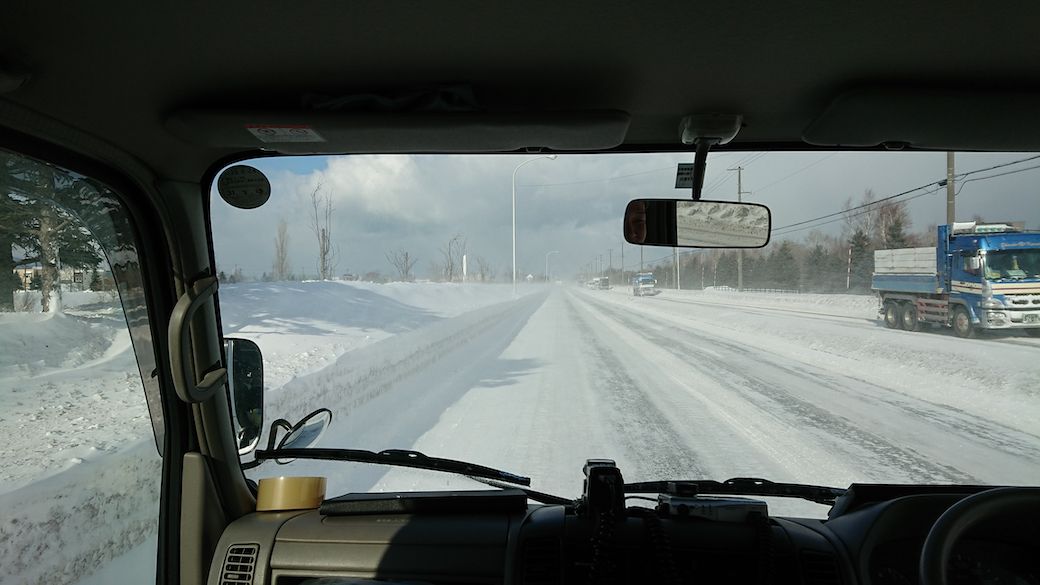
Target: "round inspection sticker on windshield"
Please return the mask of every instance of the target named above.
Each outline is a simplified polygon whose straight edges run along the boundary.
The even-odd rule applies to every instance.
[[[217,189],[219,194],[228,204],[241,209],[251,209],[259,207],[269,200],[271,193],[271,186],[269,181],[262,171],[254,167],[246,165],[235,165],[225,170],[220,176],[217,182]]]

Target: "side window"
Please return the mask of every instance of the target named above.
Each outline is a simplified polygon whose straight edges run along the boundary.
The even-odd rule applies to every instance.
[[[962,266],[964,271],[969,274],[977,276],[979,273],[978,260],[978,256],[962,256]]]
[[[154,582],[161,470],[156,430],[162,428],[148,318],[142,293],[141,268],[128,214],[111,189],[90,178],[0,149],[0,323],[0,568],[0,583],[73,583]]]

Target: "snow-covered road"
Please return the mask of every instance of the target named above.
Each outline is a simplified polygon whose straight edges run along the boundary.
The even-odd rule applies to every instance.
[[[349,437],[333,427],[323,444],[372,448],[413,448],[433,455],[464,459],[533,476],[535,488],[568,496],[580,491],[582,462],[591,457],[615,458],[630,480],[748,476],[840,486],[859,481],[906,482],[1040,483],[1040,434],[1034,424],[1040,407],[1035,388],[1040,387],[1040,344],[1028,338],[964,340],[940,333],[909,333],[882,329],[871,319],[826,311],[790,311],[764,306],[749,309],[708,295],[668,295],[636,299],[621,292],[558,287],[548,294],[531,296],[499,324],[459,347],[429,371],[418,374],[357,413],[370,429],[361,429],[352,414]],[[470,480],[414,470],[366,470],[355,464],[332,470],[326,463],[319,468],[334,477],[329,492],[372,489],[472,488]],[[781,510],[821,514],[822,508],[785,503]]]
[[[753,477],[842,487],[854,482],[950,482],[1040,485],[1040,340],[1020,335],[964,340],[943,332],[908,333],[879,326],[873,297],[850,295],[782,295],[712,291],[665,291],[654,297],[633,297],[624,287],[605,291],[571,287],[524,287],[518,299],[503,285],[284,283],[230,287],[221,294],[226,333],[256,340],[263,350],[267,374],[266,419],[297,419],[317,407],[330,407],[335,417],[320,446],[372,449],[415,449],[432,456],[456,458],[532,476],[534,489],[570,497],[579,495],[586,458],[616,459],[627,480]],[[154,544],[157,461],[139,388],[129,347],[97,310],[86,304],[62,319],[11,315],[6,356],[3,422],[20,441],[6,447],[13,465],[0,479],[0,500],[11,519],[0,527],[0,565],[15,568],[11,582],[69,582],[95,572],[94,582],[112,582],[105,565],[150,567]],[[358,464],[297,461],[285,466],[267,463],[247,473],[254,478],[291,474],[328,475],[330,496],[350,491],[482,488],[471,479],[433,472]],[[72,343],[73,354],[28,359],[17,352],[40,344],[50,328],[97,343]],[[87,538],[51,538],[54,518],[73,531],[101,500],[108,518]],[[806,502],[773,499],[770,511],[782,515],[825,515],[826,508]],[[105,408],[115,400],[138,425],[111,429]],[[46,390],[49,403],[25,406],[26,388]],[[46,445],[26,440],[19,430],[49,429]],[[82,420],[65,421],[60,410],[68,404],[88,410]],[[88,457],[78,454],[81,444],[107,447]],[[78,400],[88,381],[96,400]],[[37,551],[46,545],[51,563],[39,563]]]

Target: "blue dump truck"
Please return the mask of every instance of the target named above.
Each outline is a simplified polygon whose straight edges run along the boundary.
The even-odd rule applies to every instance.
[[[937,248],[912,248],[875,251],[875,266],[871,287],[879,295],[880,307],[879,315],[887,327],[916,331],[925,323],[951,327],[959,337],[973,337],[981,330],[1021,330],[1034,337],[1040,337],[1040,232],[1026,232],[1019,223],[982,224],[974,222],[938,226]]]

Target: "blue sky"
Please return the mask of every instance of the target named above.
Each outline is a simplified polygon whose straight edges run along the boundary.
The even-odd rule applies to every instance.
[[[283,217],[289,224],[291,264],[298,273],[314,274],[314,238],[308,221],[309,195],[316,188],[335,205],[333,239],[339,250],[338,273],[392,272],[384,253],[398,248],[420,258],[416,268],[421,277],[429,273],[447,239],[458,233],[466,237],[469,255],[485,257],[502,276],[509,273],[511,176],[515,167],[533,155],[357,155],[340,157],[279,157],[252,161],[272,180],[272,199],[258,210],[237,210],[213,196],[214,235],[219,266],[228,272],[237,266],[253,277],[270,270],[277,222]],[[520,272],[541,274],[546,252],[560,250],[552,261],[563,276],[569,276],[600,256],[619,265],[622,246],[629,269],[638,262],[638,248],[621,242],[621,216],[628,201],[637,197],[686,198],[690,192],[673,188],[676,163],[689,161],[689,154],[607,155],[560,155],[557,160],[540,160],[524,166],[517,174],[517,259]],[[746,199],[771,207],[776,228],[841,210],[849,197],[857,202],[868,188],[881,198],[945,177],[946,153],[856,153],[796,152],[792,153],[721,153],[710,156],[704,197],[731,200],[736,198],[736,173],[726,170],[740,164]],[[960,185],[958,220],[980,215],[988,220],[1019,220],[1040,229],[1040,168]],[[945,189],[919,193],[907,203],[915,230],[945,221]],[[1028,154],[958,153],[956,170],[960,173],[1032,156]],[[1038,164],[1039,159],[973,177],[1023,169]],[[823,233],[840,234],[841,220],[818,227]],[[645,249],[646,259],[668,255],[666,248]],[[811,231],[806,229],[785,236],[799,241]]]

